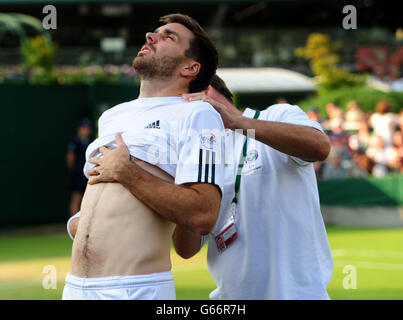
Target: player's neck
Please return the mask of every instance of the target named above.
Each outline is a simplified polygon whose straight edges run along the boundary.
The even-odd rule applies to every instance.
[[[154,97],[180,96],[184,93],[187,93],[187,87],[183,87],[178,81],[170,80],[171,81],[163,80],[158,80],[153,79],[149,80],[142,80],[141,82],[140,89],[139,98]]]

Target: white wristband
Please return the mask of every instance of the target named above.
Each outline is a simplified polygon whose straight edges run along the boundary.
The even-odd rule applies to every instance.
[[[73,216],[71,217],[70,218],[67,223],[67,232],[71,239],[74,240],[74,238],[70,232],[70,225],[71,221],[72,221],[80,217],[81,213],[80,211],[78,212]]]

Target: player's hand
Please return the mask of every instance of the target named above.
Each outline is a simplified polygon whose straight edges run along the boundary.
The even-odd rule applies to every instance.
[[[205,102],[210,103],[220,114],[222,118],[225,127],[231,129],[235,129],[236,125],[236,121],[240,118],[236,115],[230,112],[226,106],[214,100],[210,97],[204,92],[199,92],[197,93],[182,94],[183,99],[190,101],[201,100]]]
[[[117,148],[110,150],[108,148],[104,147],[99,148],[99,151],[103,154],[103,158],[90,158],[89,162],[96,165],[95,167],[87,172],[88,176],[90,177],[88,183],[91,184],[95,184],[101,182],[115,182],[119,180],[119,175],[123,172],[125,172],[125,168],[128,163],[130,163],[130,155],[121,135],[117,135],[116,140]]]

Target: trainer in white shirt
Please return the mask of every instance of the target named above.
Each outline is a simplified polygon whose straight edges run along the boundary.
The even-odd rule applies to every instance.
[[[255,130],[256,139],[248,139],[243,165],[239,170],[242,171],[235,213],[231,211],[235,190],[238,166],[246,136],[229,130],[226,142],[226,168],[223,197],[218,219],[213,230],[207,237],[203,237],[202,244],[208,239],[208,267],[217,287],[210,295],[210,299],[329,299],[326,288],[331,278],[333,267],[332,257],[320,208],[317,184],[312,161],[325,159],[329,151],[329,142],[320,125],[310,119],[299,107],[287,104],[276,104],[257,115],[254,110],[248,109],[242,114],[222,95],[215,89],[210,86],[207,92],[208,97],[203,94],[186,95],[187,99],[203,99],[208,101],[220,112],[227,128],[238,128]],[[194,239],[186,241],[184,237],[178,238],[182,241],[175,241],[175,247],[178,253],[187,259],[201,249],[196,245],[192,248],[188,243],[197,243]]]

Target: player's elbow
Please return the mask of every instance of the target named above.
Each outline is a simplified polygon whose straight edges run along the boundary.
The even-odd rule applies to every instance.
[[[201,212],[195,220],[194,227],[194,231],[201,235],[206,235],[210,233],[213,229],[218,215],[218,209],[214,208],[207,211]]]
[[[174,233],[173,241],[174,245],[174,247],[176,252],[180,257],[184,259],[188,259],[192,257],[199,251],[200,245],[200,241],[195,244],[191,241],[188,241],[184,242],[183,240],[184,239],[178,240]],[[190,242],[191,245],[189,245],[189,242]]]
[[[215,225],[207,222],[202,222],[204,223],[199,223],[199,224],[195,226],[195,231],[201,235],[205,235],[209,234],[212,230],[214,226]]]
[[[326,134],[322,133],[316,133],[314,137],[311,140],[311,142],[307,150],[307,154],[308,153],[304,159],[311,162],[322,161],[326,160],[330,152],[331,148],[330,140]]]
[[[201,244],[201,236],[189,230],[177,226],[172,237],[175,250],[178,255],[184,259],[188,259],[194,256],[200,250]]]
[[[218,187],[210,184],[203,183],[201,184],[196,184],[193,188],[196,190],[197,194],[193,203],[192,226],[193,231],[201,235],[205,235],[209,234],[212,230],[216,222],[218,215],[220,207],[221,199],[221,194],[218,189]]]
[[[181,258],[185,259],[189,259],[193,257],[198,251],[194,252],[194,251],[185,250],[181,250],[176,248],[175,250],[176,252]]]
[[[188,259],[192,257],[196,253],[193,253],[193,251],[186,247],[181,245],[178,245],[174,240],[174,245],[176,253],[182,258],[184,259]]]
[[[329,154],[331,149],[331,145],[330,140],[328,136],[324,134],[322,134],[320,139],[319,141],[319,145],[317,149],[317,161],[325,161]]]

